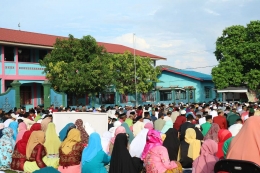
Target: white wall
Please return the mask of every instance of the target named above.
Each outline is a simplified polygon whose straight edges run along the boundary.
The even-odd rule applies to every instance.
[[[99,133],[102,137],[102,134],[108,130],[108,117],[107,113],[103,113],[85,112],[54,112],[53,115],[53,123],[55,123],[57,135],[61,130],[61,129],[65,127],[68,123],[76,123],[74,122],[78,119],[82,119],[84,125],[87,122],[89,122],[98,134]]]

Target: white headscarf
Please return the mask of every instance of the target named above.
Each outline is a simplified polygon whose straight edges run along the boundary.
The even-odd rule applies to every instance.
[[[89,136],[94,132],[96,131],[94,129],[90,123],[86,122],[85,125],[85,129],[87,133]]]
[[[228,130],[231,132],[232,136],[236,136],[239,132],[241,129],[243,125],[241,124],[232,124],[234,125],[230,126]]]
[[[110,132],[112,137],[114,137],[114,134],[117,127],[121,126],[122,123],[119,121],[115,121],[113,124],[114,127],[112,127],[109,129],[109,133]]]
[[[102,147],[104,152],[107,153],[109,152],[108,148],[110,143],[110,141],[112,137],[111,133],[108,131],[106,132],[102,135],[101,140]]]
[[[145,129],[141,130],[138,134],[133,140],[130,145],[130,147],[129,152],[132,157],[136,157],[141,158],[142,153],[146,144],[147,132],[148,134],[149,129],[143,128]]]

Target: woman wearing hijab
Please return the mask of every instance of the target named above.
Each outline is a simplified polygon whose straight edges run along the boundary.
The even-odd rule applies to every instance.
[[[155,130],[149,130],[149,132],[147,134],[146,144],[143,151],[141,158],[143,160],[144,160],[150,149],[151,149],[156,146],[162,146],[163,141],[162,140],[159,132]]]
[[[131,157],[127,148],[128,141],[127,140],[127,136],[125,133],[122,133],[118,134],[115,140],[114,147],[114,149],[112,153],[110,164],[109,173],[138,173],[138,171],[133,161],[132,157]]]
[[[150,126],[148,126],[144,125],[146,126],[134,139],[131,143],[130,145],[129,152],[132,157],[142,158],[141,157],[142,153],[146,144],[147,134],[149,130]],[[152,123],[148,123],[146,124],[150,124]],[[146,128],[147,127],[149,128]]]
[[[180,162],[170,161],[167,150],[164,146],[155,146],[149,151],[144,161],[145,165],[146,172],[153,173],[182,173],[182,168]]]
[[[191,172],[192,168],[192,164],[194,160],[198,157],[199,157],[201,145],[201,141],[196,139],[196,133],[194,129],[192,128],[188,128],[186,131],[185,136],[185,140],[183,141],[181,141],[180,150],[180,162],[185,172]]]
[[[192,173],[214,173],[214,167],[216,163],[219,159],[220,158],[216,157],[216,154],[218,150],[218,144],[214,141],[210,139],[209,139],[205,141],[204,141],[202,146],[201,148],[201,152],[200,156],[196,159],[194,160],[193,164]]]
[[[15,144],[15,142],[13,138],[13,130],[11,128],[7,127],[8,128],[4,128],[2,132],[3,134],[2,138],[0,140],[0,167],[6,168],[10,168],[10,167],[12,160],[12,155]]]
[[[260,116],[252,116],[247,119],[239,133],[234,137],[229,147],[229,150],[227,155],[227,159],[231,159],[242,160],[250,161],[260,165],[260,154],[259,156],[260,148],[260,137],[259,133],[260,121]],[[246,149],[242,149],[246,147]]]
[[[115,136],[111,138],[110,144],[109,147],[109,153],[111,156],[114,147],[114,143],[117,135],[121,133],[126,133],[126,131],[124,127],[123,126],[119,126],[119,128],[118,126],[115,132]]]
[[[113,138],[115,135],[115,131],[117,127],[121,126],[122,123],[120,121],[116,121],[113,123],[113,127],[110,128],[109,131],[111,134]]]
[[[94,132],[96,131],[94,129],[90,123],[86,122],[85,125],[85,129],[87,133],[89,136]]]
[[[43,159],[44,163],[48,166],[49,166],[53,167],[57,169],[59,165],[59,148],[61,144],[60,140],[56,133],[55,123],[49,123],[45,134],[45,139],[44,146],[46,149],[47,154]]]
[[[19,123],[18,128],[18,133],[16,139],[16,143],[20,140],[21,140],[24,134],[27,130],[27,127],[25,123],[24,122],[20,122],[22,123]]]
[[[48,116],[44,118],[41,122],[41,127],[43,132],[45,133],[47,129],[48,125],[52,120],[52,115],[46,115]]]
[[[165,133],[169,130],[167,129],[173,128],[173,124],[172,121],[166,121],[165,125],[164,126],[161,131],[163,133]]]
[[[82,160],[82,167],[81,172],[94,173],[107,173],[107,171],[104,166],[108,164],[111,158],[110,156],[109,156],[102,150],[101,139],[98,133],[95,132],[91,134],[89,138],[89,143],[87,147],[83,150],[82,157],[81,162]]]
[[[212,125],[207,134],[205,135],[204,140],[204,141],[208,139],[211,139],[218,143],[218,133],[220,129],[219,125],[215,123],[212,123]]]
[[[18,131],[18,122],[14,121],[9,124],[9,129],[10,127],[13,131],[13,138],[15,142],[17,137]]]
[[[220,129],[218,135],[219,142],[218,143],[218,150],[216,155],[219,159],[223,159],[224,155],[223,151],[222,149],[225,141],[231,137],[232,137],[232,136],[231,132],[225,129]]]
[[[152,123],[146,123],[144,127],[146,129],[150,130],[154,129],[154,127]]]
[[[164,141],[163,142],[163,146],[166,147],[167,151],[168,151],[169,157],[171,161],[175,160],[176,162],[178,155],[180,143],[178,136],[178,132],[175,128],[171,128],[165,133],[166,135],[166,137]]]
[[[77,119],[75,123],[75,124],[77,128],[80,132],[81,138],[81,142],[86,145],[88,144],[88,140],[89,136],[83,126],[83,121],[81,119]]]
[[[47,154],[46,151],[46,150],[43,144],[45,140],[45,135],[43,131],[33,131],[31,135],[28,142],[26,149],[26,157],[27,161],[24,164],[24,172],[33,172],[42,168],[46,167],[46,164],[44,163],[42,158]]]
[[[73,123],[69,123],[64,127],[63,128],[59,133],[59,135],[60,141],[64,141],[65,138],[67,134],[69,128],[74,125]]]
[[[127,135],[128,133],[128,139],[129,137],[128,142],[129,144],[133,141],[134,137],[134,135],[132,131],[131,131],[129,127],[126,123],[122,123],[121,126],[123,126],[125,128]]]
[[[232,137],[228,139],[224,142],[224,144],[222,148],[224,154],[224,158],[226,159],[227,153],[229,149],[230,144],[234,137]]]
[[[59,155],[60,157],[58,170],[62,173],[76,173],[81,171],[81,165],[80,167],[82,152],[84,148],[84,144],[81,141],[81,134],[79,130],[77,129],[71,129],[68,134],[67,138],[63,141],[59,150]]]
[[[30,137],[32,133],[32,132],[36,131],[40,131],[41,129],[41,124],[37,123],[36,123],[32,125],[30,130],[25,132],[21,140],[20,140],[16,143],[12,157],[12,161],[11,168],[14,170],[23,171],[25,160],[26,162],[26,154],[27,144]]]

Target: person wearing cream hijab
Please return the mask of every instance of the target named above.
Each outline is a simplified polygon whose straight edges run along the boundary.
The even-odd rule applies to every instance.
[[[237,135],[233,138],[229,147],[227,155],[227,159],[232,159],[250,161],[260,165],[260,154],[259,156],[260,148],[260,137],[259,132],[260,120],[260,116],[252,116],[247,119],[242,128]]]
[[[43,161],[42,158],[47,154],[45,148],[43,144],[45,139],[45,135],[43,131],[33,131],[28,141],[28,143],[26,147],[26,158],[27,160],[24,165],[24,172],[33,172],[42,168],[46,167],[46,165]],[[41,157],[38,157],[39,156]]]
[[[196,139],[196,131],[192,128],[188,128],[185,133],[185,140],[183,141],[181,141],[180,150],[180,163],[182,164],[183,170],[187,170],[187,171],[192,169],[192,164],[195,159],[200,156],[201,141]]]
[[[84,145],[81,140],[81,134],[79,130],[77,129],[71,129],[68,134],[67,138],[62,143],[59,151],[59,155],[60,157],[58,170],[62,173],[68,173],[77,172],[81,172],[81,164],[80,166],[81,160],[82,152],[84,148]]]
[[[47,153],[47,154],[43,159],[44,163],[48,166],[49,166],[53,167],[57,169],[59,165],[59,148],[61,144],[61,142],[57,134],[56,135],[56,131],[55,124],[53,123],[49,123],[45,134],[46,138],[44,145],[46,149]]]

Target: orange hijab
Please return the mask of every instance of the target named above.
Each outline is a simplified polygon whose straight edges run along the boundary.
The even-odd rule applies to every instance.
[[[37,144],[42,144],[42,146],[45,140],[45,135],[43,131],[36,131],[32,132],[32,133],[29,139],[28,143],[26,147],[26,158],[29,159],[34,148]]]
[[[229,150],[227,155],[227,159],[231,159],[242,160],[250,161],[260,165],[260,154],[259,156],[260,148],[260,135],[259,131],[260,123],[260,116],[253,116],[248,119],[247,119],[239,133],[234,137],[229,147]]]

